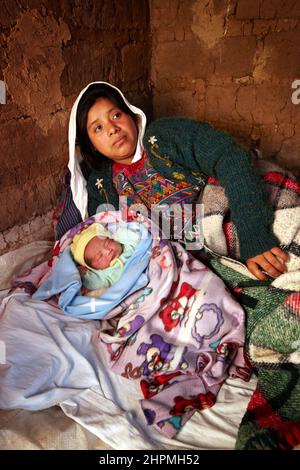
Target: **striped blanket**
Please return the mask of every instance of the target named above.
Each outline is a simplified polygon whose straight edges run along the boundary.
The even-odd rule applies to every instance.
[[[243,306],[247,314],[246,350],[249,361],[258,377],[258,384],[241,424],[236,445],[236,449],[291,449],[300,446],[300,274],[300,186],[291,174],[266,161],[256,160],[254,164],[264,181],[267,196],[275,211],[273,230],[280,242],[280,246],[289,253],[288,272],[283,274],[276,279],[263,282],[255,279],[243,264],[239,262],[239,245],[235,226],[231,221],[226,196],[218,181],[210,178],[202,196],[204,207],[204,225],[205,243],[208,248],[206,263],[224,280],[228,287]]]

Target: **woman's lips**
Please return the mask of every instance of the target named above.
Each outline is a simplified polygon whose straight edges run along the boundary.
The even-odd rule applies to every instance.
[[[125,134],[124,136],[121,137],[113,143],[113,146],[119,147],[125,142],[126,138]]]

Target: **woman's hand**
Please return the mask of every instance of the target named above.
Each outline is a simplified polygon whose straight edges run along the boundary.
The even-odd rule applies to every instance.
[[[260,280],[266,280],[267,276],[261,271],[263,270],[270,276],[275,278],[287,271],[285,264],[289,259],[289,255],[282,250],[278,246],[273,248],[247,260],[246,264],[249,270],[254,276]]]

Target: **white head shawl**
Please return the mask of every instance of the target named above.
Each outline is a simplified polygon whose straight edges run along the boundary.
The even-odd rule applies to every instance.
[[[88,215],[87,211],[88,203],[88,196],[86,186],[87,183],[82,173],[80,166],[80,162],[82,159],[79,146],[75,146],[76,138],[76,117],[78,104],[83,94],[91,85],[98,84],[104,84],[112,88],[118,92],[125,103],[132,112],[137,115],[138,139],[136,150],[131,164],[137,161],[142,157],[143,149],[143,145],[142,141],[146,126],[146,117],[143,111],[129,103],[121,91],[116,87],[106,82],[100,81],[98,82],[93,82],[87,85],[79,94],[72,108],[70,116],[68,136],[69,148],[69,161],[68,165],[71,175],[70,185],[74,202],[81,214],[82,220],[84,220]]]

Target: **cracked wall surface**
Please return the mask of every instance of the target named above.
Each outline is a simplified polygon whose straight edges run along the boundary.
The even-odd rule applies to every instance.
[[[61,188],[59,181],[68,160],[67,133],[68,118],[71,107],[78,93],[87,83],[97,80],[109,81],[121,87],[128,97],[151,114],[151,92],[148,81],[150,64],[149,56],[150,52],[148,29],[149,23],[148,0],[2,0],[0,10],[0,80],[6,81],[6,104],[0,104],[0,138],[2,145],[0,172],[0,229],[4,235],[0,241],[0,253],[22,241],[22,233],[27,234],[27,227],[34,227],[30,221],[37,217],[49,224],[48,209],[56,205]],[[53,236],[49,225],[48,236]],[[13,227],[12,233],[6,231]]]
[[[207,120],[216,126],[230,132],[246,145],[259,143],[265,158],[271,158],[300,175],[300,104],[296,105],[291,102],[293,80],[300,79],[300,1],[294,0],[2,0],[0,10],[0,79],[5,81],[7,89],[6,104],[0,104],[0,137],[2,144],[0,172],[0,229],[3,233],[0,239],[0,254],[30,238],[29,230],[36,239],[40,225],[43,238],[53,236],[49,215],[51,208],[56,205],[61,188],[59,181],[68,159],[67,130],[69,112],[78,92],[90,81],[107,80],[121,87],[131,101],[144,109],[149,117],[154,111],[154,116],[181,115]]]
[[[153,88],[153,105],[154,117],[180,115],[208,121],[217,127],[230,132],[242,143],[248,146],[259,144],[265,158],[273,159],[300,176],[300,104],[296,105],[292,103],[292,83],[300,77],[300,0],[150,0],[150,12],[152,43],[151,81]]]

